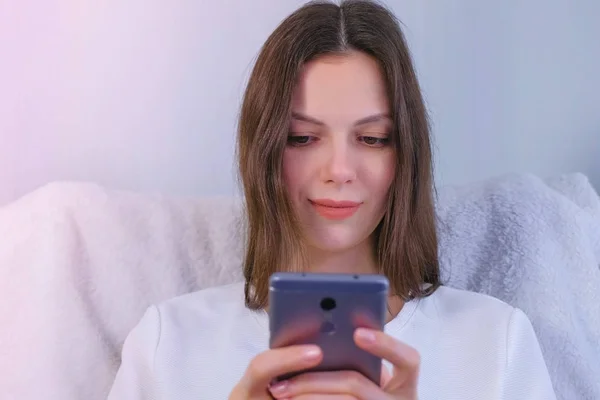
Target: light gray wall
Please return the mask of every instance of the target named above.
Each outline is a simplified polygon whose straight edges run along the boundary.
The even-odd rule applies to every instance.
[[[600,39],[600,2],[593,0],[552,0],[502,1],[464,0],[454,2],[427,0],[419,3],[419,17],[406,22],[413,33],[413,46],[419,70],[432,113],[437,145],[437,173],[440,182],[459,183],[488,177],[510,171],[527,171],[543,175],[575,171],[585,172],[596,186],[600,187]]]
[[[234,194],[233,157],[235,122],[244,83],[258,49],[279,21],[304,1],[298,0],[161,1],[141,0],[117,1],[19,0],[0,3],[0,205],[10,201],[44,183],[55,180],[92,180],[112,187],[179,194]],[[527,171],[543,175],[574,171],[584,172],[600,188],[600,44],[600,25],[595,23],[600,13],[600,2],[593,0],[554,0],[504,1],[388,0],[405,26],[431,113],[436,143],[436,177],[439,185],[468,182],[511,171]]]

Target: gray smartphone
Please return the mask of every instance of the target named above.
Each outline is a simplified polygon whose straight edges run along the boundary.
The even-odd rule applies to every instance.
[[[385,323],[389,285],[388,279],[382,275],[323,274],[311,273],[275,273],[270,277],[269,302],[270,348],[278,348],[298,344],[316,344],[321,348],[324,356],[319,366],[309,370],[300,371],[280,377],[276,380],[288,379],[301,373],[312,371],[327,371],[350,370],[358,371],[376,384],[380,383],[382,360],[356,346],[353,337],[355,331],[359,326],[382,331]]]

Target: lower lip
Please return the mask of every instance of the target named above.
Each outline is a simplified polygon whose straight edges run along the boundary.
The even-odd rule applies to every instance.
[[[319,215],[326,219],[335,220],[342,220],[346,219],[350,217],[358,210],[359,206],[347,207],[330,207],[322,205],[315,203],[311,203]]]

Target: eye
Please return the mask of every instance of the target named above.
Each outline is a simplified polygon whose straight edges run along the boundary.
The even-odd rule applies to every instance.
[[[359,140],[369,146],[374,147],[383,147],[388,145],[389,143],[389,138],[383,138],[371,136],[361,136],[360,135]]]
[[[297,147],[305,146],[313,142],[316,138],[312,136],[304,135],[289,135],[287,141],[288,145],[292,146]]]

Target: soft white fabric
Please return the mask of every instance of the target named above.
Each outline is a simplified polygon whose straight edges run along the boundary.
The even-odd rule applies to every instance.
[[[243,240],[238,224],[239,208],[231,198],[180,199],[108,190],[94,184],[56,183],[41,188],[0,211],[0,399],[96,400],[106,398],[119,364],[122,343],[149,305],[206,287],[239,281]],[[440,222],[440,257],[448,285],[491,294],[526,312],[537,333],[559,399],[600,398],[600,298],[600,201],[584,176],[577,174],[545,180],[528,175],[515,175],[457,188],[451,187],[440,189],[438,207]]]
[[[35,400],[105,400],[119,364],[122,344],[126,336],[150,304],[206,287],[241,280],[241,241],[231,198],[178,199],[108,190],[95,184],[52,183],[0,210],[0,297],[0,399]]]
[[[517,399],[538,400],[551,400],[556,397],[533,328],[524,313],[496,299],[480,294],[442,287],[430,297],[407,303],[397,317],[386,325],[385,332],[416,348],[422,357],[418,394],[421,400],[453,399],[470,400],[513,400]],[[178,298],[149,309],[139,324],[127,338],[123,353],[123,362],[108,400],[214,400],[226,399],[253,357],[268,348],[269,329],[268,316],[263,312],[251,312],[244,307],[243,284],[236,283],[225,287],[213,288]]]
[[[438,205],[440,249],[440,259],[447,284],[454,287],[489,294],[523,310],[530,319],[536,331],[559,399],[600,399],[600,199],[583,174],[575,174],[558,177],[544,181],[529,175],[513,175],[491,180],[457,190],[447,190],[440,193]]]

